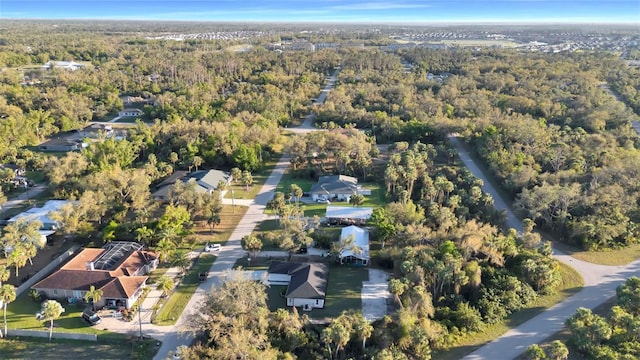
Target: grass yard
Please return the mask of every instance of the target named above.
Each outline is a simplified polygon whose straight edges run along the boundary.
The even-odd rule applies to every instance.
[[[275,167],[281,155],[279,154],[275,154],[273,159],[267,162],[262,170],[252,175],[254,181],[247,191],[246,187],[240,181],[231,183],[230,189],[225,194],[224,198],[231,199],[233,198],[238,199],[254,199],[258,194]]]
[[[76,360],[111,359],[152,359],[159,349],[158,342],[152,339],[145,339],[141,342],[134,340],[125,338],[118,341],[100,341],[96,342],[60,339],[53,339],[50,341],[44,338],[23,338],[12,338],[0,340],[0,352],[2,359],[67,359],[71,358]]]
[[[288,168],[285,172],[278,185],[276,189],[277,192],[288,193],[291,185],[294,184],[298,185],[304,192],[309,192],[311,188],[316,182],[315,180],[307,178],[296,178],[292,172],[292,168]]]
[[[444,360],[449,360],[460,359],[469,353],[497,338],[512,328],[514,328],[541,313],[550,307],[577,293],[584,285],[582,278],[576,271],[567,265],[560,263],[560,268],[562,280],[557,293],[539,298],[534,301],[526,308],[518,312],[511,315],[502,322],[495,324],[486,326],[481,332],[469,334],[459,339],[459,343],[451,348],[447,351],[440,351],[433,354],[433,359]]]
[[[253,232],[253,235],[261,237],[263,240],[263,246],[262,250],[265,251],[278,250],[282,250],[278,245],[272,242],[264,239],[263,235],[269,233],[273,233],[270,235],[275,235],[274,232],[281,232],[279,221],[275,219],[270,219],[261,222],[258,226]]]
[[[195,291],[200,283],[198,276],[200,272],[208,271],[215,261],[216,257],[209,254],[203,253],[195,264],[167,300],[165,304],[160,310],[153,322],[154,324],[163,326],[174,325],[176,321],[183,312]]]
[[[13,302],[8,304],[7,309],[7,321],[9,329],[48,330],[48,323],[36,319],[35,314],[41,310],[41,303],[34,301],[26,292],[21,295]],[[79,306],[62,301],[61,303],[65,311],[60,318],[54,321],[55,326],[54,332],[82,333],[87,334],[107,335],[111,337],[120,335],[114,334],[100,328],[100,326],[90,326],[81,319],[81,314],[84,308],[84,304]]]
[[[620,249],[608,249],[596,251],[589,251],[581,250],[564,243],[558,242],[554,242],[554,247],[555,247],[565,252],[578,259],[596,264],[617,266],[621,265],[625,265],[639,258],[640,258],[640,244],[636,244]]]
[[[213,233],[210,230],[207,224],[195,228],[196,243],[198,247],[207,242],[212,243],[219,243],[224,244],[228,239],[239,223],[248,209],[248,207],[235,205],[235,209],[232,205],[223,205],[220,215],[221,223],[215,227]]]

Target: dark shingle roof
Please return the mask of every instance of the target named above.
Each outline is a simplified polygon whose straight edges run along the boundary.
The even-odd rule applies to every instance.
[[[286,297],[294,298],[321,299],[325,298],[328,280],[329,271],[326,265],[319,263],[297,263],[274,261],[270,265],[268,273],[289,274],[291,277],[287,290]]]
[[[353,177],[342,175],[334,175],[332,176],[323,176],[319,178],[318,183],[314,184],[311,189],[309,193],[326,194],[353,194],[357,192],[357,179]]]

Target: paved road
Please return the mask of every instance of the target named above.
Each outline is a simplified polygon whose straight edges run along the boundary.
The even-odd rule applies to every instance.
[[[576,269],[583,277],[585,286],[580,292],[515,328],[507,332],[499,338],[468,355],[464,359],[469,360],[492,359],[514,359],[524,352],[532,344],[539,343],[559,330],[563,327],[565,319],[574,314],[578,307],[594,308],[603,303],[615,295],[615,288],[631,276],[640,274],[640,259],[626,266],[607,266],[588,263],[574,258],[554,248],[554,257]],[[496,209],[505,209],[507,216],[507,225],[522,232],[522,222],[515,216],[507,203],[490,183],[485,175],[470,156],[459,139],[451,135],[450,140],[456,147],[460,157],[463,162],[475,176],[483,180],[483,191],[492,195]]]
[[[334,72],[329,78],[323,89],[318,97],[315,102],[318,106],[324,104],[329,93],[335,85],[340,69],[341,68],[337,68]],[[295,128],[287,129],[292,132],[297,133],[305,133],[311,131],[316,131],[320,130],[313,126],[313,121],[314,123],[317,113],[313,112],[307,116],[301,125]]]
[[[47,186],[42,184],[39,184],[30,188],[26,191],[16,196],[4,203],[0,207],[0,215],[5,211],[12,208],[19,206],[31,199],[39,195],[46,190]]]

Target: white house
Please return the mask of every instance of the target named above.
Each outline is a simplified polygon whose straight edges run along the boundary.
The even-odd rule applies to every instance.
[[[348,263],[362,265],[368,265],[370,259],[369,246],[369,234],[368,230],[352,225],[353,226],[348,226],[342,229],[340,239],[341,249],[339,255],[339,262],[342,264]]]
[[[270,285],[287,285],[287,290],[285,296],[288,306],[302,307],[303,310],[309,311],[315,308],[324,308],[329,271],[325,264],[317,263],[298,263],[273,261],[268,270],[268,281]]]
[[[138,117],[142,115],[143,115],[143,111],[139,109],[131,108],[127,108],[129,109],[124,109],[122,110],[118,113],[120,117]]]
[[[45,70],[50,70],[54,68],[58,68],[68,70],[74,71],[85,67],[85,64],[78,63],[73,61],[49,61],[40,67]]]
[[[362,207],[340,206],[335,206],[329,205],[326,209],[326,213],[325,217],[328,223],[333,224],[351,225],[358,224],[363,224],[372,216],[373,208],[371,207]]]

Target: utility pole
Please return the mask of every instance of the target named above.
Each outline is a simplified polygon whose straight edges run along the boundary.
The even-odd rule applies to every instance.
[[[142,341],[143,337],[142,330],[142,325],[141,316],[142,308],[142,304],[139,304],[138,308],[139,320],[139,341]]]

